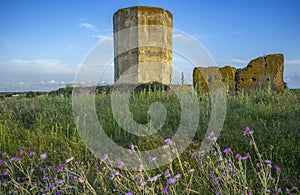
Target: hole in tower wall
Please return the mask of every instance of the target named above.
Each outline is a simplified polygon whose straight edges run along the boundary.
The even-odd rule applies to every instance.
[[[254,77],[252,77],[252,81],[254,81],[255,83],[256,79],[255,77]]]

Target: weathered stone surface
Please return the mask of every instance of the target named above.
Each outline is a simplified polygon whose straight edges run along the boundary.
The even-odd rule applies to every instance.
[[[222,85],[224,85],[222,79],[223,79],[221,73],[220,69],[217,67],[206,67],[208,68],[200,67],[195,67],[193,71],[193,81],[194,87],[199,89],[200,88],[205,92],[210,92],[208,91],[216,89],[218,88]]]
[[[230,90],[235,91],[235,78],[236,70],[234,67],[226,66],[222,68],[216,67],[210,67],[206,68],[200,67],[195,67],[193,71],[193,81],[194,87],[199,89],[200,88],[205,92],[209,92],[209,89],[215,89],[220,87],[224,87],[224,83],[229,89]]]
[[[237,90],[250,90],[255,89],[259,87],[264,88],[269,84],[271,84],[273,90],[280,92],[284,90],[283,74],[284,68],[284,58],[283,54],[272,54],[252,60],[247,66],[247,67],[239,70],[236,78],[237,86]]]
[[[137,7],[131,7],[118,10],[113,16],[114,30],[114,49],[115,57],[114,61],[115,75],[115,81],[117,81],[121,75],[129,70],[131,77],[135,79],[135,81],[139,83],[160,82],[164,84],[170,84],[172,72],[172,36],[173,16],[169,11],[155,7],[135,6]]]
[[[236,68],[230,66],[226,66],[222,68],[220,68],[220,69],[221,74],[222,78],[223,83],[224,81],[226,88],[227,86],[230,91],[235,91],[236,89],[236,81],[235,83],[236,77]]]
[[[273,90],[281,93],[284,89],[283,75],[284,67],[284,58],[283,54],[272,54],[266,56],[255,59],[250,61],[246,68],[240,69],[235,69],[234,67],[226,66],[222,68],[214,67],[210,67],[206,68],[202,67],[195,67],[193,73],[193,83],[195,88],[200,88],[207,93],[211,87],[213,88],[220,87],[222,82],[227,86],[230,91],[236,91],[241,90],[248,91],[259,88],[266,88],[270,83]],[[220,76],[216,76],[219,74],[221,75],[221,80]]]

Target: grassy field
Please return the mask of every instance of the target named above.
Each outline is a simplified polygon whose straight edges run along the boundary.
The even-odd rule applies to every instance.
[[[0,99],[0,194],[50,194],[54,193],[69,194],[202,194],[299,194],[300,176],[300,92],[287,89],[283,94],[274,94],[269,91],[258,91],[246,94],[228,94],[227,114],[221,134],[210,151],[204,154],[199,148],[201,141],[205,139],[204,135],[210,118],[210,99],[208,95],[198,95],[201,115],[198,130],[191,145],[176,159],[172,163],[151,171],[127,171],[122,169],[126,164],[118,163],[119,167],[113,167],[108,157],[101,160],[94,157],[83,143],[78,133],[74,122],[71,97],[67,95],[55,96],[42,95],[37,97],[25,98],[12,97]],[[97,95],[95,100],[99,120],[106,132],[112,140],[126,148],[134,155],[138,155],[139,151],[158,147],[165,144],[171,149],[176,149],[176,145],[168,141],[176,131],[180,122],[180,105],[175,94],[163,91],[134,93],[130,99],[130,107],[134,120],[145,125],[149,120],[148,108],[151,104],[158,101],[164,105],[168,114],[164,125],[159,133],[146,138],[134,136],[121,129],[113,118],[110,101],[110,94],[105,93]]]

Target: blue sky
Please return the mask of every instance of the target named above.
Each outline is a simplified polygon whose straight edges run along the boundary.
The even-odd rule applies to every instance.
[[[121,0],[105,1],[93,0],[85,1],[81,0],[73,1],[52,0],[48,1],[28,0],[24,1],[10,0],[0,1],[0,91],[35,90],[51,90],[69,83],[73,82],[77,69],[90,50],[102,39],[106,36],[112,35],[112,17],[114,12],[121,8],[138,5],[157,6],[173,12],[174,25],[173,27],[193,36],[206,47],[219,66],[231,65],[238,68],[246,66],[250,60],[266,54],[281,53],[285,54],[285,64],[284,81],[292,88],[300,88],[300,1],[296,0],[233,1],[213,0],[209,1],[195,0],[186,1],[156,0]]]

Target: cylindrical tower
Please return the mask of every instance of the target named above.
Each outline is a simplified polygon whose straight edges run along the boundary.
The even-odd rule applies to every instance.
[[[114,45],[114,78],[115,82],[125,73],[130,74],[134,81],[138,83],[159,82],[165,84],[170,84],[172,75],[172,35],[173,17],[170,12],[161,8],[153,7],[137,6],[135,7],[124,8],[119,10],[114,14],[113,19]]]

